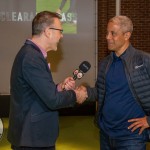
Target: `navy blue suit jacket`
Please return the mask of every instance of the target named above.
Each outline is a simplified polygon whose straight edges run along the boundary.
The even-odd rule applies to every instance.
[[[58,92],[57,87],[54,82],[49,68],[47,63],[43,55],[40,50],[35,44],[28,40],[27,40],[24,45],[21,49],[16,56],[12,69],[11,76],[11,89],[10,94],[11,92],[10,111],[9,122],[8,135],[8,139],[12,145],[18,146],[39,147],[47,147],[55,145],[56,140],[58,135],[59,125],[58,117],[58,113],[57,109],[67,107],[73,106],[75,104],[76,98],[75,92],[71,90],[69,91]]]

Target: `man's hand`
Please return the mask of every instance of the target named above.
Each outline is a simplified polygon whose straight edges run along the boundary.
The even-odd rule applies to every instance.
[[[67,77],[64,81],[57,86],[58,91],[69,90],[74,90],[75,88],[75,82],[73,78],[71,77]]]
[[[149,126],[148,122],[147,121],[146,116],[142,118],[136,118],[128,120],[128,122],[133,122],[128,128],[129,130],[130,128],[133,133],[136,129],[140,128],[139,135],[144,131],[144,129],[148,128]]]
[[[67,77],[64,81],[63,83],[64,85],[65,90],[74,90],[75,88],[75,80],[71,77]]]
[[[78,87],[74,90],[76,94],[77,99],[77,103],[80,104],[81,104],[87,99],[88,95],[87,96],[87,91],[86,87],[82,86]]]

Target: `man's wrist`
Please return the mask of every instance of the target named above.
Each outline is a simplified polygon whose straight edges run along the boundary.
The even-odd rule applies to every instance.
[[[64,91],[65,89],[65,84],[63,83],[61,83],[57,85],[57,91]]]
[[[61,86],[62,91],[66,90],[65,89],[65,84],[63,82]]]

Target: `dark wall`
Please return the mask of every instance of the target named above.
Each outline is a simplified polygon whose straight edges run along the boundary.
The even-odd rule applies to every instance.
[[[133,0],[121,0],[121,13],[122,15],[126,15],[130,17],[132,19],[134,26],[133,34],[131,38],[132,45],[138,48],[139,49],[144,50],[142,51],[150,52],[150,0],[139,0],[141,1]]]
[[[10,96],[9,95],[7,96],[0,96],[0,118],[3,117],[8,117],[9,115],[9,108],[10,100]]]

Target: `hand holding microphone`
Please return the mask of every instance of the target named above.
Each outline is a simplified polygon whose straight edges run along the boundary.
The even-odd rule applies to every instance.
[[[74,90],[75,88],[75,81],[76,79],[80,79],[84,76],[84,72],[85,73],[89,70],[91,66],[89,62],[85,61],[84,61],[78,66],[80,67],[73,72],[73,77],[69,77],[65,79],[63,83],[61,85],[62,88],[60,89],[65,90]]]
[[[75,80],[71,77],[67,77],[62,84],[62,89],[65,90],[74,90],[75,88]]]

